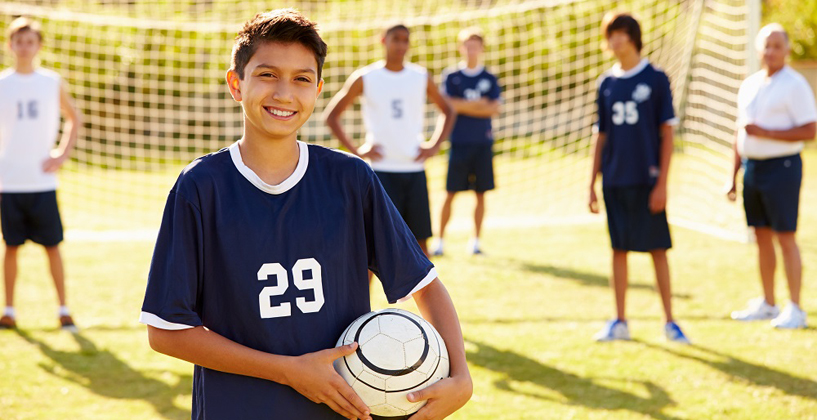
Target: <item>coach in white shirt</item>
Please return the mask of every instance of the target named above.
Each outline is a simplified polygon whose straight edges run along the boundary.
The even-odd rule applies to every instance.
[[[778,328],[805,328],[807,314],[800,308],[801,270],[801,256],[795,239],[802,174],[801,152],[805,141],[814,140],[817,117],[814,95],[805,78],[785,64],[790,49],[788,35],[780,24],[769,24],[761,29],[756,44],[764,65],[764,69],[748,77],[741,85],[738,95],[738,114],[735,148],[734,170],[729,198],[735,200],[735,178],[740,167],[744,165],[744,205],[748,225],[754,227],[757,240],[760,273],[764,296],[750,301],[746,309],[732,313],[732,318],[745,321],[771,319],[772,325]],[[791,301],[781,313],[775,304],[774,279],[776,260],[773,240],[776,235],[781,248]]]

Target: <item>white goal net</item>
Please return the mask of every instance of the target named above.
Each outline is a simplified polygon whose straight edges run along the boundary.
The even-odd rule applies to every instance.
[[[676,110],[681,118],[673,166],[669,212],[671,220],[717,233],[740,235],[743,230],[739,206],[725,202],[721,190],[731,166],[730,144],[732,137],[737,87],[746,73],[747,6],[738,0],[619,1],[519,0],[409,0],[397,2],[366,0],[292,2],[245,0],[166,1],[162,0],[35,0],[0,2],[0,27],[5,45],[5,28],[16,15],[28,15],[42,22],[45,36],[40,65],[61,73],[85,118],[76,150],[60,176],[60,200],[66,229],[90,231],[149,231],[157,229],[165,197],[181,168],[192,159],[230,144],[241,136],[241,108],[230,98],[224,82],[233,38],[243,22],[262,10],[294,6],[318,23],[330,49],[324,70],[325,86],[314,115],[300,133],[302,140],[338,147],[318,115],[353,70],[383,57],[378,34],[387,23],[402,21],[412,30],[409,60],[428,68],[438,81],[443,69],[459,61],[455,36],[464,26],[480,26],[486,34],[485,66],[501,80],[504,104],[502,113],[495,120],[497,190],[489,195],[487,226],[557,223],[587,219],[586,204],[590,165],[591,127],[595,119],[596,78],[614,62],[601,48],[600,21],[611,9],[632,11],[642,23],[645,56],[666,70],[672,80]],[[435,227],[443,194],[446,158],[440,155],[428,163]],[[362,139],[363,125],[358,106],[345,113],[343,122],[354,138]],[[428,135],[434,127],[436,109],[427,107]],[[7,49],[0,56],[3,67],[13,64]],[[457,207],[469,208],[465,199]]]

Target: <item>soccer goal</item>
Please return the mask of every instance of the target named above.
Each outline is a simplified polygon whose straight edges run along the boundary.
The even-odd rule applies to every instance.
[[[226,146],[241,136],[241,110],[229,95],[224,82],[233,38],[241,23],[260,11],[293,5],[318,22],[329,47],[324,73],[326,83],[314,115],[300,134],[303,140],[337,147],[318,114],[353,70],[383,57],[378,34],[387,23],[401,21],[412,30],[410,60],[428,68],[438,81],[443,69],[459,62],[455,36],[464,26],[480,26],[486,34],[486,66],[498,76],[503,87],[504,110],[495,120],[497,190],[489,195],[488,227],[585,221],[597,77],[614,63],[601,49],[600,21],[612,9],[632,11],[643,23],[644,54],[671,76],[676,111],[681,118],[672,170],[669,215],[673,222],[739,238],[743,231],[740,206],[725,201],[722,190],[730,169],[736,91],[748,68],[746,46],[753,20],[744,0],[613,1],[565,0],[411,0],[392,2],[378,0],[314,1],[303,2],[210,0],[192,1],[138,0],[31,0],[0,3],[0,24],[3,30],[16,15],[28,15],[42,21],[45,36],[41,64],[62,74],[86,119],[75,154],[60,176],[60,199],[67,230],[153,232],[158,226],[165,197],[182,167],[193,158]],[[441,155],[428,164],[433,206],[441,205],[446,161]],[[355,138],[362,139],[363,126],[358,107],[344,114],[345,124]],[[435,121],[435,108],[428,106],[427,123],[429,134]],[[11,56],[3,49],[2,65],[11,66]]]

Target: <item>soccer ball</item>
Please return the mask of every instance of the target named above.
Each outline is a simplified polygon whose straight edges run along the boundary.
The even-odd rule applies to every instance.
[[[401,309],[386,309],[363,315],[350,324],[338,340],[337,347],[357,342],[359,346],[355,353],[335,360],[334,367],[370,409],[373,415],[388,417],[409,415],[420,409],[427,401],[409,402],[406,394],[425,388],[449,375],[449,364],[448,353],[444,342],[433,326],[419,316]]]

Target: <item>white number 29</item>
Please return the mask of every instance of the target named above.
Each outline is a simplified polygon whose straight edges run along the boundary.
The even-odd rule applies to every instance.
[[[271,305],[270,297],[283,295],[289,287],[289,280],[287,270],[280,263],[266,263],[261,266],[257,273],[257,280],[262,281],[267,281],[274,277],[277,283],[273,286],[267,286],[262,289],[259,295],[260,316],[265,319],[291,316],[291,302],[284,302],[276,306]],[[313,258],[297,260],[292,269],[293,281],[298,290],[312,290],[314,294],[314,300],[308,301],[303,297],[296,297],[296,306],[304,313],[312,313],[320,311],[325,302],[322,283],[321,265]],[[305,271],[311,271],[312,279],[304,279]]]

